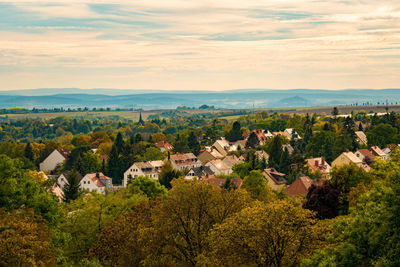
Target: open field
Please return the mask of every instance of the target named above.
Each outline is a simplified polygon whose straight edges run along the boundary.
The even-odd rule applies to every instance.
[[[14,114],[6,114],[0,115],[0,118],[21,119],[29,118],[34,119],[38,118],[40,119],[60,117],[65,117],[78,118],[82,117],[87,118],[104,118],[118,116],[122,119],[126,119],[135,121],[139,120],[140,111],[83,111],[79,112],[66,112],[44,113]],[[251,113],[261,112],[265,111],[269,113],[274,112],[292,114],[303,114],[307,113],[311,114],[316,113],[320,115],[330,115],[333,107],[295,107],[293,108],[277,108],[271,109],[267,108],[261,109],[240,109],[242,110],[251,111]],[[379,106],[374,105],[370,106],[338,106],[340,114],[348,114],[353,111],[355,112],[364,111],[368,113],[372,111],[378,113],[386,112],[386,106],[381,105]],[[228,115],[239,110],[221,109],[216,109],[214,110],[178,110],[189,115],[195,114],[216,113],[226,113],[226,115],[219,116],[219,118],[229,120],[237,120],[241,115]],[[160,116],[163,112],[170,111],[177,111],[175,110],[151,110],[149,111],[142,111],[142,116],[145,121],[150,115],[160,114]],[[390,105],[388,110],[389,112],[394,111],[400,113],[400,105]]]

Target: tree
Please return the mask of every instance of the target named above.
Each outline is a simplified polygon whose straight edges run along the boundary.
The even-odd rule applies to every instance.
[[[34,179],[29,173],[28,171],[23,168],[23,162],[18,159],[12,159],[4,155],[0,155],[0,208],[4,208],[8,211],[23,208],[30,208],[34,210],[36,214],[40,215],[52,225],[56,224],[60,217],[60,212],[58,208],[58,199],[54,196],[45,191],[45,187]]]
[[[375,145],[380,147],[384,147],[389,144],[397,144],[399,141],[399,137],[397,129],[392,126],[389,124],[385,123],[381,123],[373,127],[367,134],[368,141],[368,145],[372,146]]]
[[[174,179],[179,178],[182,174],[178,171],[174,169],[170,161],[166,161],[163,165],[159,174],[159,180],[160,184],[164,186],[168,189],[169,189],[173,186],[171,186],[171,181]]]
[[[216,224],[221,223],[225,219],[249,205],[250,200],[247,194],[242,190],[221,191],[211,183],[204,181],[189,181],[182,179],[173,182],[173,186],[168,195],[167,199],[157,204],[153,212],[153,225],[144,236],[148,241],[145,252],[149,256],[143,263],[150,266],[156,265],[181,266],[196,266],[201,260],[203,255],[208,249],[208,241],[207,237],[210,231]]]
[[[273,168],[279,169],[279,165],[281,160],[282,154],[283,153],[282,146],[283,143],[281,138],[280,136],[276,136],[272,138],[270,145],[268,148],[268,153],[270,157],[269,156],[268,165],[271,167],[275,167]]]
[[[244,178],[243,181],[242,188],[248,191],[253,199],[256,199],[264,201],[269,201],[273,198],[272,196],[272,192],[262,172],[258,170],[252,170],[249,175]]]
[[[251,133],[248,138],[246,142],[246,147],[254,148],[258,146],[259,144],[259,140],[255,132],[251,132]]]
[[[119,132],[117,135],[115,142],[116,143],[114,143],[117,149],[118,154],[120,154],[121,153],[123,149],[125,144],[121,133]]]
[[[334,119],[335,120],[336,120],[338,115],[339,115],[339,111],[337,107],[334,107],[332,111],[332,115]]]
[[[177,153],[185,153],[189,152],[188,140],[183,135],[179,135],[178,133],[176,140],[174,144],[174,148],[173,150]]]
[[[34,214],[33,210],[29,209],[20,209],[10,212],[6,212],[5,209],[0,209],[0,266],[56,266],[55,250],[52,244],[52,234],[48,227],[47,223],[39,216]]]
[[[235,142],[239,140],[243,139],[242,133],[241,130],[241,126],[239,122],[237,121],[235,121],[232,126],[232,129],[229,134],[229,141],[231,142]]]
[[[283,153],[281,153],[281,156],[278,169],[283,173],[289,173],[290,169],[290,163],[291,165],[290,158],[290,157],[288,149],[285,146]]]
[[[339,213],[340,198],[340,191],[329,184],[325,184],[320,186],[312,185],[309,189],[306,197],[306,201],[304,205],[304,208],[317,212],[318,219],[328,219],[336,217]]]
[[[144,161],[151,161],[158,160],[162,160],[164,159],[164,155],[159,148],[153,147],[148,147],[145,152],[144,155]]]
[[[63,189],[63,200],[68,203],[69,202],[78,198],[80,194],[80,183],[78,175],[76,171],[74,170],[73,170],[69,172],[66,178],[67,178],[67,181]]]
[[[84,153],[83,153],[81,157],[82,171],[80,172],[84,175],[88,173],[91,173],[100,171],[101,167],[101,163],[98,155],[93,153],[92,151],[88,151]]]
[[[198,139],[194,131],[191,131],[188,138],[188,145],[192,153],[197,156],[200,152],[200,145],[198,141]]]
[[[149,202],[144,201],[133,206],[133,210],[124,216],[120,216],[103,228],[97,242],[91,247],[89,254],[89,258],[98,258],[103,266],[140,266],[142,261],[147,257],[143,249],[148,245],[143,238],[142,234],[146,228],[151,227],[151,206]]]
[[[108,176],[112,177],[115,184],[121,184],[123,179],[121,169],[121,163],[117,148],[115,144],[114,144],[110,153],[108,163],[108,167],[107,172]]]
[[[133,181],[129,184],[128,189],[130,192],[135,193],[143,192],[149,199],[161,196],[165,197],[167,194],[167,189],[159,183],[159,181],[153,179],[147,176],[139,176],[132,180]]]
[[[319,233],[318,228],[314,226],[316,222],[313,216],[313,212],[301,208],[285,201],[278,201],[268,204],[258,202],[254,205],[240,211],[232,216],[227,218],[223,223],[215,226],[209,237],[210,243],[209,257],[212,265],[217,266],[298,266],[302,260],[310,255],[319,245],[317,241]]]
[[[30,143],[27,143],[24,151],[24,156],[32,162],[34,162],[34,154],[32,150],[32,147]]]

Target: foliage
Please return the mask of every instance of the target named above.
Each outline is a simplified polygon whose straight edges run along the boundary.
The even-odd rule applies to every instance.
[[[8,213],[5,209],[0,209],[0,266],[56,266],[56,262],[53,245],[52,244],[52,234],[45,221],[39,216],[34,214],[33,210],[29,209],[18,209]]]
[[[252,170],[249,175],[244,178],[243,181],[242,188],[248,191],[253,199],[256,199],[264,201],[268,201],[272,200],[272,192],[262,172],[258,170]]]
[[[223,223],[216,226],[210,235],[211,261],[214,266],[295,266],[299,264],[301,260],[309,256],[318,245],[317,238],[320,233],[315,226],[316,222],[311,211],[308,211],[289,203],[285,201],[277,201],[267,204],[258,202],[226,219]]]
[[[168,192],[166,188],[160,184],[158,180],[155,180],[147,176],[139,176],[132,180],[128,187],[128,191],[132,193],[137,193],[141,192],[145,194],[149,199],[161,196],[166,197],[167,193]]]
[[[80,191],[80,181],[77,173],[74,169],[68,173],[68,174],[66,178],[67,179],[66,183],[63,188],[63,199],[65,202],[69,202],[78,198],[81,192]]]
[[[4,208],[8,211],[23,208],[32,208],[36,214],[40,215],[50,223],[55,224],[59,218],[58,201],[56,197],[46,192],[44,186],[35,181],[28,171],[23,169],[23,162],[18,159],[12,159],[4,155],[0,155],[0,208]]]
[[[159,180],[160,184],[164,186],[168,189],[169,189],[172,187],[171,182],[172,180],[180,177],[184,175],[184,174],[179,171],[175,170],[169,160],[167,160],[163,165],[159,174]]]
[[[368,145],[372,146],[375,145],[380,147],[384,147],[389,144],[395,144],[399,143],[400,140],[397,129],[391,125],[386,123],[382,123],[373,127],[367,134],[368,141]]]

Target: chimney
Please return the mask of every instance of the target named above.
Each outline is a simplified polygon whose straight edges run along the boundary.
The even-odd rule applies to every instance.
[[[319,167],[319,163],[317,159],[313,162],[315,162],[315,166],[318,167]]]
[[[100,175],[97,171],[96,176],[98,178],[100,178]]]
[[[321,165],[324,165],[325,163],[325,161],[324,157],[321,157]]]

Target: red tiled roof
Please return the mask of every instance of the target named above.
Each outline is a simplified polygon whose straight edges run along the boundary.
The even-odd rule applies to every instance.
[[[102,173],[100,172],[98,173],[91,173],[86,175],[94,182],[96,186],[100,187],[104,187],[105,185],[99,180],[112,180],[112,178],[106,176]],[[99,177],[97,177],[97,174],[98,174]]]
[[[357,152],[361,153],[364,157],[370,158],[372,161],[375,157],[376,156],[372,154],[371,151],[370,151],[367,149],[359,149]]]
[[[162,147],[167,150],[173,149],[173,146],[166,141],[160,141],[156,143],[156,146],[161,148]]]
[[[68,149],[60,148],[55,149],[66,159],[67,159],[70,153],[70,151]]]
[[[307,176],[303,176],[305,177],[301,177],[295,180],[286,190],[287,195],[296,197],[307,194],[308,190],[311,186],[312,184],[316,184],[317,183]]]

